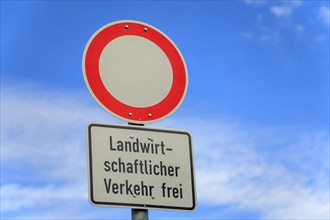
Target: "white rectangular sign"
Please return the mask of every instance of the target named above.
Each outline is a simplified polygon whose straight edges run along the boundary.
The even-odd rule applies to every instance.
[[[92,204],[96,205],[115,206],[120,206],[136,208],[148,208],[180,210],[193,210],[196,205],[195,182],[194,174],[193,153],[191,135],[185,131],[160,129],[129,125],[130,126],[102,124],[93,124],[89,124],[87,134],[88,140],[89,184],[89,198]]]

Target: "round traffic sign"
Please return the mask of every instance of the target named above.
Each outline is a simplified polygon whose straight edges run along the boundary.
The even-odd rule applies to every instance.
[[[91,94],[101,107],[116,117],[123,120],[134,123],[148,123],[157,121],[163,119],[171,114],[179,107],[183,100],[187,91],[188,79],[186,64],[180,52],[174,43],[163,33],[154,27],[145,23],[134,21],[118,21],[104,26],[94,33],[86,45],[83,56],[82,66],[85,82]]]

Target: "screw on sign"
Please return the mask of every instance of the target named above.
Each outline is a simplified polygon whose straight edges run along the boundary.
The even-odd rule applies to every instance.
[[[104,26],[94,33],[88,42],[84,50],[82,66],[85,81],[88,88],[92,95],[101,107],[111,114],[118,118],[128,122],[140,124],[150,123],[161,120],[173,113],[179,107],[183,100],[187,91],[188,79],[186,64],[180,52],[173,42],[163,33],[154,27],[145,23],[134,21],[118,21]]]

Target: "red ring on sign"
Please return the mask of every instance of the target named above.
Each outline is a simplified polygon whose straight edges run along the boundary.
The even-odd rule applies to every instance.
[[[185,63],[180,53],[174,44],[165,36],[161,32],[150,26],[142,23],[137,23],[131,21],[114,23],[113,23],[101,29],[93,35],[89,42],[86,46],[83,61],[83,66],[85,77],[85,81],[94,97],[103,108],[118,117],[130,122],[150,122],[162,119],[167,116],[177,108],[181,103],[185,95],[187,87],[187,76]],[[127,35],[133,35],[145,38],[156,44],[166,55],[172,67],[173,79],[172,85],[168,94],[163,100],[153,106],[145,107],[136,107],[125,104],[114,97],[106,88],[101,79],[99,67],[99,62],[101,54],[106,45],[116,38]]]

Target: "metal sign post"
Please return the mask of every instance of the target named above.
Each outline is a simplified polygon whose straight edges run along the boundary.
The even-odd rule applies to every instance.
[[[132,209],[132,220],[148,220],[148,210],[138,209]]]

